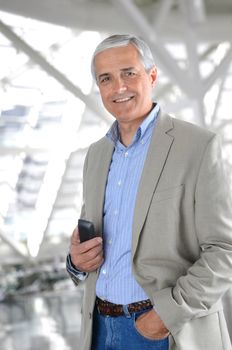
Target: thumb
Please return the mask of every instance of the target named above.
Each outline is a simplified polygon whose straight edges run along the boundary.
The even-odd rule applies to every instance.
[[[76,227],[73,232],[71,237],[71,241],[73,245],[74,244],[80,243],[79,232],[77,227]]]

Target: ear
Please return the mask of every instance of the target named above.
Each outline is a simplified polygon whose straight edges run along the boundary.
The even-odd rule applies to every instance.
[[[155,66],[150,70],[149,74],[152,87],[154,87],[156,83],[157,77],[157,68]]]

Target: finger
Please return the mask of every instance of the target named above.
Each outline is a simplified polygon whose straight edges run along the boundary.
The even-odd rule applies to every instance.
[[[102,256],[98,256],[100,257],[96,257],[96,259],[95,259],[90,262],[88,262],[83,265],[84,271],[89,272],[91,272],[97,270],[102,264],[104,260]]]
[[[77,245],[79,246],[71,246],[70,253],[73,264],[80,270],[85,271],[87,272],[86,268],[89,268],[88,269],[92,268],[92,265],[100,264],[103,258],[103,253],[102,244],[99,244],[93,248],[90,249],[86,251],[81,248],[82,244]]]
[[[86,255],[84,260],[83,261],[83,256],[80,257],[79,256],[77,261],[74,261],[75,265],[79,267],[77,268],[82,271],[89,272],[97,269],[102,264],[104,259],[103,258],[103,254],[99,254],[90,260],[86,259]]]
[[[83,253],[79,252],[79,257],[82,262],[87,262],[92,261],[99,256],[103,256],[103,252],[102,247],[103,246],[99,245]]]
[[[75,228],[71,236],[71,244],[72,244],[76,245],[80,243],[79,233],[78,228]]]
[[[93,249],[93,248],[98,247],[102,247],[102,238],[100,237],[96,237],[92,239],[91,239],[80,244],[79,248],[79,252],[82,253],[86,252]]]

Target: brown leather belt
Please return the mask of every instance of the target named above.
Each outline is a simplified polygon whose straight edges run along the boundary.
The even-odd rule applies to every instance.
[[[125,306],[119,304],[115,304],[107,301],[101,300],[100,298],[96,297],[96,304],[99,314],[106,316],[116,317],[119,316],[126,315],[125,311]],[[152,308],[151,300],[147,299],[142,301],[133,303],[126,305],[126,308],[129,313],[139,312],[139,311]]]

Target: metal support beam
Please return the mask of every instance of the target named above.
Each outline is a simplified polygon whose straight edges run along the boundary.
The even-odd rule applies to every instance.
[[[180,98],[176,101],[175,102],[165,101],[165,111],[172,114],[180,113],[180,110],[185,109],[191,107],[193,110],[193,101],[191,100],[187,97],[183,97],[181,98]]]
[[[150,46],[154,54],[154,56],[158,64],[165,73],[181,88],[183,92],[192,97],[193,94],[192,89],[192,80],[187,71],[182,70],[177,64],[164,46],[164,45],[159,42],[157,36],[154,32],[154,28],[150,25],[147,19],[137,7],[132,0],[125,1],[123,0],[116,0],[118,1],[111,0],[112,4],[118,7],[122,14],[126,14],[126,18],[133,24],[135,31],[143,35],[146,40]]]
[[[226,75],[226,73],[225,72],[221,78],[221,81],[220,81],[218,94],[215,102],[214,112],[213,110],[211,121],[212,125],[214,125],[216,121],[217,115],[218,110],[219,106],[223,91],[223,87],[225,83]]]
[[[0,227],[0,238],[13,250],[16,254],[24,259],[24,260],[29,261],[30,259],[29,255],[27,253],[26,249],[24,250],[21,245],[18,244],[7,236],[6,235]]]
[[[38,248],[38,250],[37,259],[40,256],[42,248],[45,243],[45,239],[47,235],[49,227],[49,225],[52,219],[54,213],[55,205],[58,199],[61,194],[61,191],[62,185],[65,180],[65,175],[69,168],[71,159],[71,153],[70,153],[66,162],[66,166],[64,171],[62,175],[59,183],[57,187],[57,192],[47,217],[43,230],[43,234],[40,245]]]
[[[231,47],[221,62],[218,66],[210,76],[204,80],[203,86],[204,92],[205,93],[211,88],[217,79],[224,75],[226,71],[229,67],[231,63],[232,59],[232,47]]]
[[[29,55],[27,58],[27,61],[24,61],[24,63],[9,72],[4,77],[3,74],[0,81],[0,85],[3,80],[3,87],[5,81],[9,83],[10,82],[23,74],[29,69],[27,68],[31,66],[29,65],[33,65],[33,62],[31,61]],[[45,54],[50,52],[55,53],[58,49],[58,48],[67,43],[67,40],[61,40],[51,44],[50,46],[46,48],[46,50]],[[73,36],[71,35],[69,36],[73,38]]]
[[[186,3],[188,3],[188,17],[191,18],[191,23],[194,24],[199,24],[205,21],[206,17],[205,5],[205,1],[203,0],[187,0]]]
[[[193,105],[194,112],[197,123],[205,128],[205,115],[204,96],[202,78],[200,72],[199,66],[198,45],[197,46],[198,41],[194,31],[195,27],[196,18],[198,17],[196,6],[193,6],[193,0],[179,0],[180,10],[184,19],[184,25],[185,25],[183,37],[187,51],[188,55],[189,66],[189,70],[192,80],[192,87],[194,100]]]
[[[18,15],[43,21],[70,28],[74,28],[86,30],[115,33],[119,32],[130,33],[133,29],[129,22],[125,21],[123,22],[119,16],[115,16],[115,10],[109,1],[99,1],[85,0],[79,1],[73,0],[69,1],[59,0],[54,1],[40,0],[0,0],[0,9],[9,13],[14,13]],[[196,28],[196,32],[198,36],[203,43],[210,41],[213,43],[225,40],[232,41],[232,24],[230,11],[224,11],[224,0],[220,6],[219,0],[216,6],[212,5],[217,2],[209,1],[208,2],[213,10],[207,13],[207,22],[203,23]],[[173,0],[175,6],[159,34],[164,41],[180,42],[182,40],[183,30],[180,24],[182,20],[176,8],[177,0]],[[165,0],[159,1],[140,1],[141,5],[144,3],[143,10],[147,17],[160,11],[160,4],[165,2]],[[230,5],[230,1],[226,0],[225,5],[229,9]],[[220,7],[220,11],[215,10]]]
[[[51,64],[37,51],[30,46],[16,34],[11,30],[12,29],[0,20],[0,32],[5,36],[12,42],[14,46],[23,52],[30,57],[32,61],[38,65],[46,72],[55,79],[69,91],[74,95],[85,103],[87,107],[91,109],[95,114],[99,115],[99,107],[96,101],[89,97],[83,94],[79,87],[74,84],[62,73]]]
[[[165,25],[165,20],[167,17],[171,9],[172,3],[173,5],[173,0],[164,0],[160,2],[160,6],[158,11],[157,11],[154,19],[153,24],[155,31],[159,31],[161,28],[164,23]]]
[[[43,153],[47,154],[49,151],[49,149],[47,148],[39,147],[35,148],[28,146],[8,146],[7,144],[7,146],[2,143],[0,143],[0,157],[3,156],[10,154],[11,155],[18,155],[25,152],[27,155],[31,155]]]

